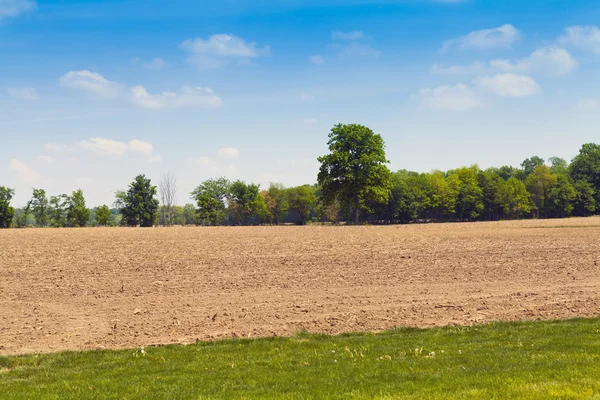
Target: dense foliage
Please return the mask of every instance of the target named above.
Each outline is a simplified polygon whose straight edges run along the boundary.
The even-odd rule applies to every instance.
[[[552,157],[547,161],[536,155],[523,161],[519,167],[505,166],[483,170],[476,165],[451,170],[422,173],[404,170],[393,172],[388,171],[383,139],[362,125],[335,125],[329,136],[329,154],[319,158],[321,165],[317,184],[286,188],[280,183],[271,183],[267,190],[262,190],[258,184],[229,180],[223,177],[204,181],[191,193],[192,204],[178,206],[170,203],[159,206],[156,187],[143,175],[137,176],[126,191],[117,191],[114,210],[105,205],[90,210],[86,206],[82,190],[48,197],[43,189],[33,189],[32,197],[25,207],[16,210],[9,205],[15,191],[0,185],[0,228],[33,226],[44,227],[114,226],[193,225],[246,225],[323,222],[409,223],[413,222],[480,221],[531,218],[561,218],[573,216],[589,216],[600,212],[600,144],[584,144],[579,153],[570,163],[560,158]]]

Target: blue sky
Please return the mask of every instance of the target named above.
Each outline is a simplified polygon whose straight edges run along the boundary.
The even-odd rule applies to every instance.
[[[204,179],[220,176],[256,182],[266,187],[271,180],[290,185],[314,183],[318,169],[316,158],[326,152],[327,133],[336,122],[365,124],[384,137],[391,169],[442,170],[477,163],[483,168],[507,164],[517,165],[528,156],[573,158],[582,143],[599,141],[597,127],[600,121],[600,5],[593,1],[393,0],[331,0],[93,1],[0,0],[0,184],[17,189],[16,205],[25,204],[33,187],[44,187],[50,195],[83,188],[90,206],[112,203],[115,191],[126,187],[136,174],[145,173],[157,182],[163,172],[171,171],[179,180],[178,203],[188,202],[188,193]]]

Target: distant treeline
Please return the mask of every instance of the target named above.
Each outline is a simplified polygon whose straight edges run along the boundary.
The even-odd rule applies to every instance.
[[[104,206],[87,209],[82,191],[48,197],[43,189],[33,189],[32,197],[25,207],[14,210],[10,205],[15,190],[0,186],[0,227],[49,227],[189,225],[249,225],[322,222],[335,223],[342,222],[397,223],[459,221],[486,221],[531,218],[561,218],[596,214],[600,203],[600,144],[585,144],[570,163],[556,157],[545,160],[536,156],[524,160],[519,167],[506,166],[482,170],[476,165],[451,170],[420,173],[403,170],[395,172],[387,171],[383,142],[367,128],[356,125],[337,125],[330,135],[330,155],[319,158],[322,164],[318,184],[287,188],[274,182],[265,191],[257,184],[218,178],[202,182],[189,196],[193,202],[182,206],[173,205],[177,187],[175,177],[165,174],[157,189],[145,175],[138,175],[127,190],[117,192],[113,207]],[[374,139],[371,150],[364,149],[365,138]],[[377,149],[377,160],[371,157],[373,148]]]

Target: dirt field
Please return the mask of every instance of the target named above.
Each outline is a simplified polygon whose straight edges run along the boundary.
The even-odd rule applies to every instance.
[[[54,351],[68,349],[115,348],[167,343],[188,343],[200,339],[288,335],[303,329],[313,332],[375,331],[400,326],[462,325],[494,320],[544,319],[599,315],[600,311],[600,218],[468,224],[446,224],[376,227],[286,227],[107,229],[36,229],[0,231],[0,354]]]

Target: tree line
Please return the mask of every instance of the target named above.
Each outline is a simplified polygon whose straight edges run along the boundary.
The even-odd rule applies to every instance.
[[[31,200],[23,208],[15,209],[9,204],[16,193],[11,189],[0,185],[0,228],[35,226],[47,227],[191,225],[253,225],[290,223],[302,225],[312,222],[396,223],[498,220],[533,218],[558,218],[594,215],[600,210],[600,145],[589,143],[582,146],[578,155],[570,162],[554,156],[547,161],[537,156],[526,158],[519,167],[505,166],[482,170],[476,165],[451,170],[422,173],[404,170],[392,172],[388,169],[384,142],[381,136],[364,126],[338,124],[329,133],[329,153],[318,159],[321,165],[316,184],[286,188],[281,183],[273,183],[265,190],[261,190],[260,185],[221,177],[207,180],[198,185],[189,195],[192,202],[180,207],[174,204],[178,183],[172,174],[164,174],[157,188],[146,175],[138,175],[126,189],[116,192],[114,204],[88,209],[82,190],[48,197],[43,189],[33,189]]]

